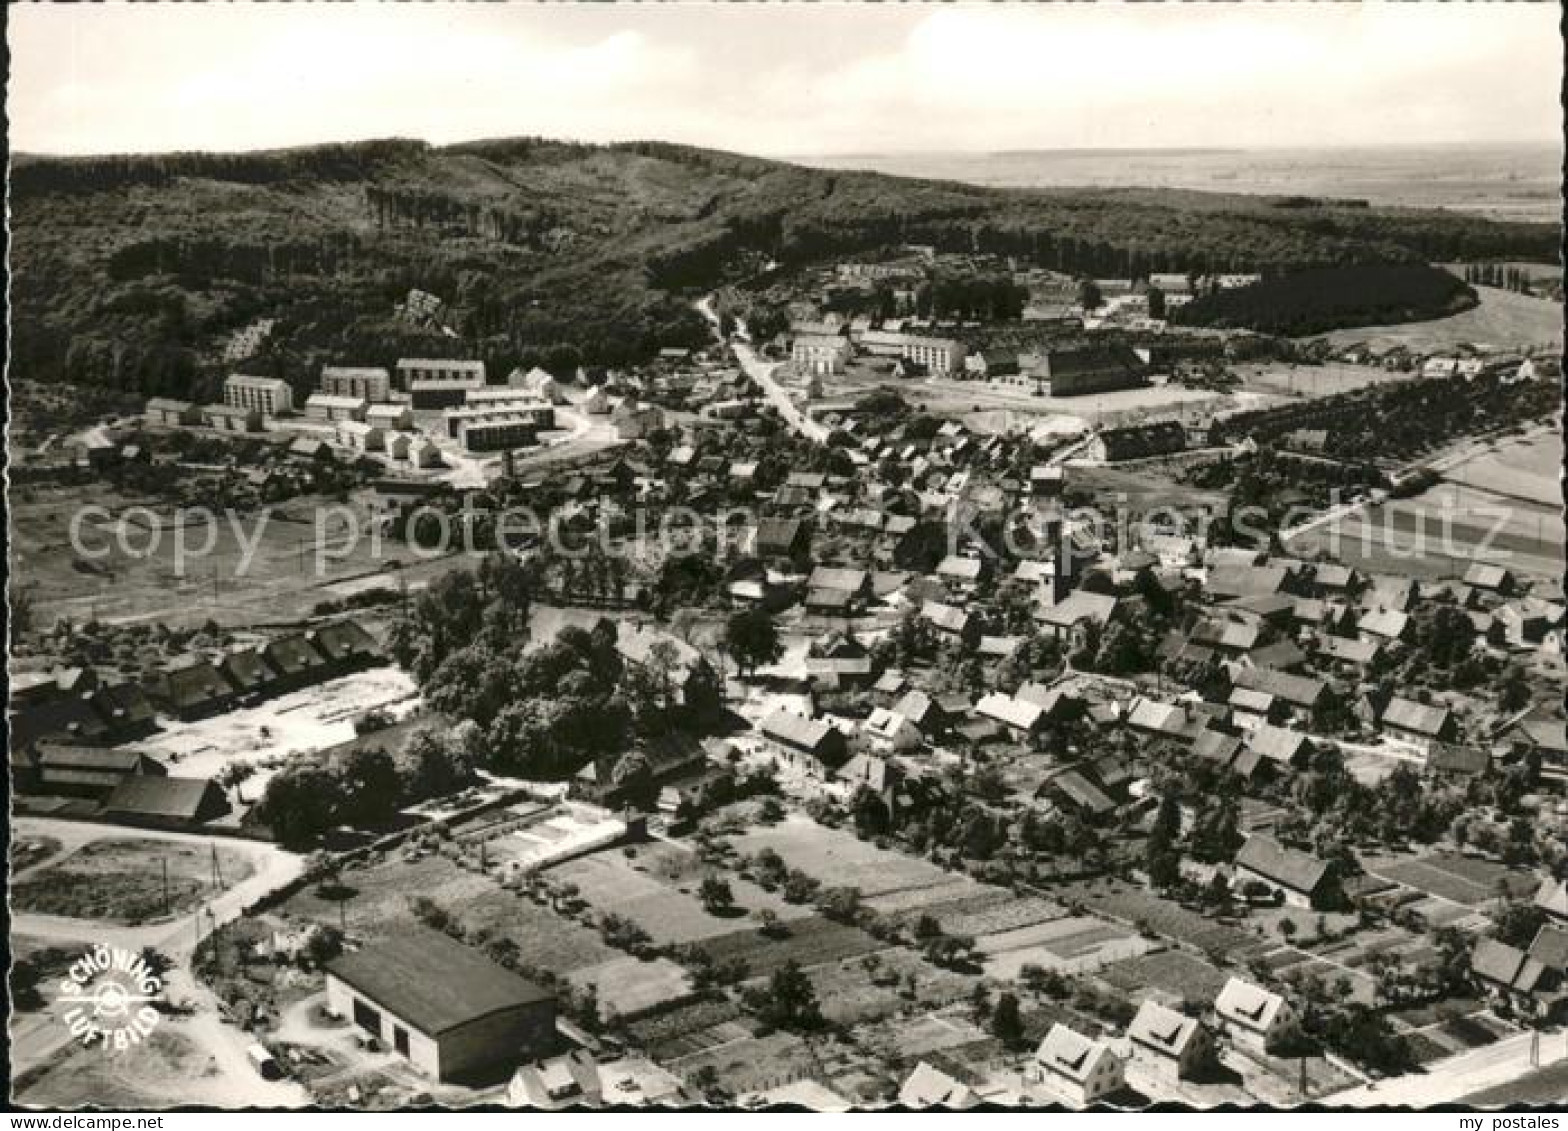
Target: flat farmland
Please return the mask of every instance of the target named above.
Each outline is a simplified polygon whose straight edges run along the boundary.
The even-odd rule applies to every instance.
[[[1474,908],[1497,898],[1500,883],[1506,886],[1511,895],[1518,897],[1530,896],[1539,886],[1539,878],[1530,873],[1512,869],[1492,861],[1446,853],[1434,853],[1418,858],[1369,859],[1363,862],[1368,872],[1439,898]]]
[[[733,1093],[767,1090],[807,1074],[813,1067],[812,1053],[800,1037],[780,1031],[763,1036],[748,1037],[704,1049],[691,1055],[667,1062],[666,1067],[688,1080],[705,1068],[713,1069],[721,1086]]]
[[[858,840],[853,834],[825,826],[797,814],[776,825],[751,830],[732,839],[736,849],[752,856],[764,848],[772,848],[789,866],[799,868],[826,886],[853,886],[869,899],[913,889],[933,888],[952,884],[957,877],[932,864]]]
[[[737,1003],[725,997],[691,1002],[650,1017],[633,1020],[627,1027],[636,1043],[660,1061],[672,1061],[715,1046],[741,1040],[754,1035],[756,1026]]]
[[[738,959],[746,964],[752,977],[766,976],[792,961],[804,967],[836,962],[888,949],[886,944],[855,927],[839,924],[818,916],[814,916],[787,924],[787,934],[769,937],[756,929],[743,929],[705,940],[699,945],[717,961]]]
[[[1561,433],[1553,429],[1497,441],[1448,471],[1448,479],[1501,496],[1534,502],[1552,508],[1560,507],[1563,497],[1561,481],[1564,447]]]
[[[1111,963],[1097,973],[1102,980],[1134,996],[1140,996],[1150,990],[1157,991],[1171,1001],[1192,1000],[1211,1001],[1221,990],[1229,977],[1226,972],[1197,957],[1179,950],[1162,950]]]
[[[1247,391],[1303,398],[1321,398],[1373,385],[1413,379],[1417,374],[1388,370],[1381,367],[1332,362],[1316,365],[1294,365],[1282,362],[1273,362],[1265,364],[1248,364],[1230,367]]]
[[[552,869],[551,875],[578,885],[580,896],[600,911],[626,916],[647,931],[655,944],[688,943],[731,933],[745,922],[746,916],[767,908],[785,922],[812,916],[811,908],[786,903],[783,899],[733,875],[721,873],[736,899],[733,909],[719,916],[708,912],[696,896],[701,875],[675,880],[660,877],[615,850],[567,862]]]
[[[826,1017],[835,1023],[856,1024],[875,1021],[914,1007],[933,1009],[946,1006],[967,996],[975,985],[976,979],[936,967],[908,950],[891,949],[876,953],[876,976],[865,968],[863,958],[841,960],[812,967],[809,976]],[[913,992],[908,991],[912,978]]]
[[[400,577],[415,589],[468,558],[460,553],[423,561],[399,542],[374,540],[366,531],[370,512],[357,504],[346,511],[331,499],[302,498],[249,514],[217,515],[217,522],[173,524],[168,506],[155,500],[119,495],[100,484],[63,488],[34,488],[29,498],[12,503],[12,569],[28,580],[44,624],[62,616],[118,623],[157,621],[189,627],[210,621],[229,626],[297,620],[309,615],[318,602],[334,595],[333,587],[375,576],[380,586],[396,589]],[[107,522],[95,522],[87,507],[102,507],[113,515]],[[74,546],[71,523],[83,515]],[[184,539],[183,565],[177,551],[177,536]],[[161,517],[153,521],[136,507],[144,507]],[[318,508],[323,516],[320,535],[315,527]],[[408,569],[394,569],[393,560],[408,562]]]
[[[1059,970],[1082,970],[1142,953],[1152,946],[1148,941],[1121,927],[1090,916],[1073,916],[990,935],[977,940],[977,948],[984,956],[984,968],[988,976],[1003,979],[1016,979],[1024,966],[1032,964]]]
[[[612,1012],[623,1017],[635,1016],[667,1003],[687,998],[692,992],[691,980],[684,969],[667,959],[647,961],[628,956],[574,971],[569,978],[576,985],[594,987],[602,1018]]]
[[[1174,902],[1120,880],[1109,880],[1063,884],[1054,890],[1065,902],[1075,900],[1111,919],[1130,924],[1144,924],[1158,934],[1205,951],[1228,952],[1253,945],[1256,940],[1248,931],[1211,920]]]
[[[18,911],[116,923],[133,924],[175,917],[248,878],[255,871],[247,856],[233,849],[183,841],[109,838],[97,840],[30,873],[11,888],[12,907]]]

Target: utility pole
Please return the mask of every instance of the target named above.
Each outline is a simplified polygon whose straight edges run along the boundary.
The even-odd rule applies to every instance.
[[[161,870],[162,874],[162,886],[164,914],[169,914],[171,909],[170,902],[168,876],[167,857],[160,857]]]
[[[211,857],[211,864],[213,875],[214,887],[220,891],[224,886],[219,855],[215,843],[210,843]]]

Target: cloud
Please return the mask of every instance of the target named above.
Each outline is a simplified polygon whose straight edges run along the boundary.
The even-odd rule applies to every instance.
[[[256,147],[397,134],[443,142],[482,136],[541,134],[596,140],[656,137],[772,154],[1087,146],[1331,144],[1556,137],[1559,129],[1557,8],[1550,5],[1373,5],[1266,5],[753,6],[737,8],[677,5],[394,5],[28,6],[11,10],[13,140],[18,148],[49,151]]]

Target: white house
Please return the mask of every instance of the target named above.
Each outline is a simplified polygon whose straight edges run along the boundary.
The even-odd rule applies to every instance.
[[[1288,1041],[1297,1030],[1298,1018],[1294,1009],[1282,996],[1232,976],[1215,1000],[1214,1007],[1216,1019],[1222,1031],[1234,1042],[1247,1045],[1259,1051],[1273,1051]]]
[[[1042,1041],[1036,1053],[1033,1076],[1035,1080],[1073,1106],[1086,1108],[1121,1089],[1124,1083],[1124,1063],[1105,1043],[1093,1040],[1057,1022]]]

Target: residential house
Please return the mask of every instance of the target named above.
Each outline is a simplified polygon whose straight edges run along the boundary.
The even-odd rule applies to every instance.
[[[200,423],[202,418],[200,408],[191,402],[166,398],[150,398],[146,404],[144,414],[148,424],[172,427],[195,425]]]
[[[1280,995],[1232,976],[1215,999],[1214,1010],[1219,1029],[1234,1042],[1261,1052],[1275,1052],[1288,1045],[1299,1031],[1299,1019],[1293,1006]]]
[[[390,400],[391,388],[391,375],[385,368],[375,367],[323,366],[320,379],[320,392],[328,395],[360,399],[372,403],[383,403]]]
[[[168,668],[148,679],[143,685],[148,695],[159,707],[187,721],[211,716],[227,710],[233,705],[236,691],[212,664],[199,658],[191,658],[188,662]]]
[[[1338,890],[1332,867],[1326,862],[1310,854],[1286,847],[1269,837],[1256,833],[1248,837],[1237,854],[1235,864],[1239,887],[1249,880],[1261,882],[1280,894],[1288,905],[1306,908],[1328,908],[1338,900]]]
[[[224,403],[230,407],[254,411],[262,416],[276,416],[293,411],[293,391],[287,382],[280,379],[238,374],[233,374],[226,379],[224,385]]]
[[[1074,648],[1082,648],[1092,631],[1102,630],[1111,620],[1117,610],[1117,598],[1111,595],[1094,593],[1080,589],[1070,593],[1058,603],[1037,613],[1037,617],[1044,631]]]
[[[975,707],[975,713],[998,723],[1016,740],[1023,740],[1040,731],[1045,724],[1045,709],[1038,704],[1013,697],[1001,692],[991,692],[982,697]]]
[[[1477,941],[1471,956],[1471,975],[1492,1000],[1506,1004],[1515,1013],[1543,1022],[1553,1022],[1568,1014],[1568,993],[1564,989],[1560,972],[1551,969],[1540,959],[1525,951],[1488,936]]]
[[[1072,1106],[1081,1108],[1090,1106],[1121,1090],[1125,1081],[1123,1063],[1106,1043],[1094,1040],[1058,1022],[1051,1029],[1038,1047],[1034,1060],[1032,1078]]]
[[[568,1108],[595,1109],[603,1104],[603,1086],[599,1068],[592,1054],[584,1048],[575,1048],[558,1055],[526,1063],[517,1068],[507,1087],[506,1100],[508,1106],[543,1111],[554,1111]]]
[[[820,775],[843,763],[846,758],[846,746],[843,734],[826,722],[806,718],[779,707],[764,719],[760,727],[761,734],[803,768]]]
[[[172,777],[160,776],[128,776],[117,784],[104,802],[102,816],[120,823],[169,830],[188,830],[227,814],[231,809],[221,788],[209,778]]]
[[[45,793],[105,797],[122,782],[133,777],[164,776],[167,772],[163,765],[149,756],[132,748],[85,745],[52,740],[40,740],[27,751],[32,784]]]
[[[1378,721],[1385,734],[1424,751],[1429,750],[1436,742],[1451,743],[1458,738],[1458,723],[1451,711],[1442,706],[1422,704],[1399,696],[1392,696],[1387,702]]]
[[[1152,1067],[1156,1074],[1169,1081],[1197,1077],[1212,1064],[1215,1051],[1211,1034],[1200,1020],[1182,1014],[1152,1000],[1144,1000],[1128,1029],[1128,1036],[1133,1058]]]
[[[898,1102],[901,1107],[918,1110],[937,1108],[948,1110],[966,1110],[977,1106],[980,1101],[976,1094],[966,1085],[922,1060],[902,1085],[898,1095]]]

